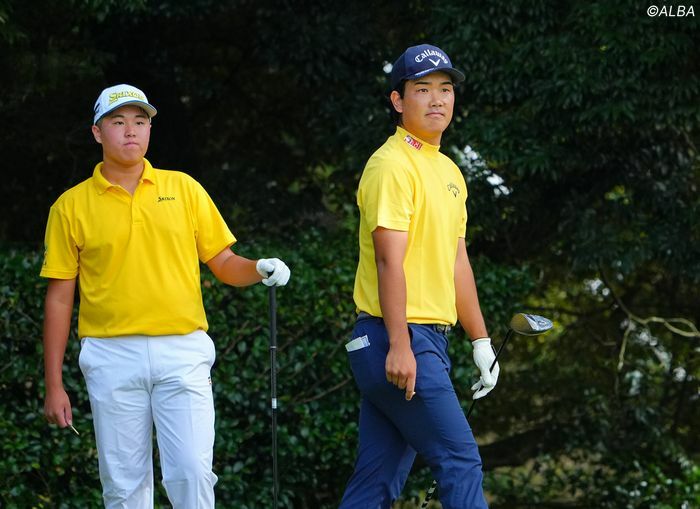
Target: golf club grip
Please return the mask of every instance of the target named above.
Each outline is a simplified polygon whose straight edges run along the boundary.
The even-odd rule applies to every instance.
[[[270,337],[270,370],[271,392],[271,406],[273,413],[277,408],[277,386],[276,375],[277,367],[276,362],[277,340],[277,314],[276,291],[276,287],[274,286],[269,287]]]
[[[276,291],[276,287],[274,286],[269,287],[269,300],[270,322],[270,370],[271,392],[271,407],[274,412],[277,408],[277,403],[276,372],[277,368],[276,364],[277,336],[277,314]]]
[[[490,372],[492,372],[494,368],[503,349],[508,341],[512,336],[514,333],[513,329],[508,329],[507,333],[504,339],[496,353],[495,357],[489,369]]]
[[[272,285],[269,289],[269,297],[270,339],[270,346],[276,347],[276,340],[277,328],[276,317],[277,313],[276,292],[276,287]]]
[[[271,409],[272,425],[272,464],[273,484],[272,488],[273,494],[273,507],[277,509],[279,488],[278,477],[277,452],[277,384],[276,374],[277,368],[276,364],[277,338],[277,313],[276,290],[276,286],[270,286],[269,289],[270,355]]]
[[[514,333],[513,329],[509,329],[503,341],[497,351],[494,359],[489,369],[490,372],[492,372],[504,347],[510,338]],[[469,418],[475,405],[478,400],[474,399],[471,404],[468,410],[466,415],[467,419]]]
[[[513,329],[509,328],[503,342],[501,344],[497,351],[494,359],[489,369],[490,372],[492,372],[497,362],[500,355],[508,341],[514,333]],[[426,509],[437,487],[437,483],[434,479],[433,482],[426,494],[425,500],[421,506],[421,509]],[[466,418],[468,419],[472,412],[472,411],[478,400],[474,399],[471,404],[466,414]]]

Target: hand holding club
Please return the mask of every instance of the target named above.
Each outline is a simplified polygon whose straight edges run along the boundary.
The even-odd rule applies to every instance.
[[[473,358],[476,365],[480,371],[480,379],[470,388],[474,392],[473,397],[474,401],[488,394],[496,385],[500,371],[500,367],[496,360],[496,355],[492,346],[490,337],[473,340]]]
[[[256,264],[256,270],[263,278],[261,282],[267,286],[283,286],[287,284],[291,273],[289,267],[281,260],[277,258],[271,258],[267,259],[259,259]]]

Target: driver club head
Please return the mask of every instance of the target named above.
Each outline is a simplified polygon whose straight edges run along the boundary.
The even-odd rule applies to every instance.
[[[513,316],[510,323],[510,328],[515,332],[522,335],[531,336],[537,336],[549,330],[553,327],[552,321],[544,317],[538,315],[522,313],[518,313]]]

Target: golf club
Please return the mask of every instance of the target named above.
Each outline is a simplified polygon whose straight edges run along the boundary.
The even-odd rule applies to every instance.
[[[517,313],[511,319],[507,333],[495,356],[495,357],[488,371],[492,371],[495,366],[502,351],[507,343],[514,333],[527,336],[537,336],[549,330],[553,327],[553,323],[548,319],[538,315],[522,313]],[[437,487],[437,481],[434,480],[426,495],[425,499],[420,509],[426,509]],[[472,402],[466,414],[466,418],[468,419],[477,401],[475,398]]]
[[[273,485],[273,508],[278,508],[278,483],[277,460],[277,401],[276,372],[277,328],[276,318],[277,313],[276,292],[276,288],[273,284],[269,289],[270,332],[270,356],[271,402],[272,424],[272,462]]]

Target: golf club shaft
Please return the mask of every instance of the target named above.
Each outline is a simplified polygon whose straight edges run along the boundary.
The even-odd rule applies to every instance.
[[[277,339],[277,316],[276,287],[272,285],[269,289],[270,331],[270,368],[271,390],[272,437],[272,464],[273,486],[273,508],[278,508],[278,483],[277,460],[277,386],[276,374],[277,368],[276,361]]]
[[[490,372],[492,372],[497,362],[499,357],[505,346],[514,333],[513,329],[509,329],[506,335],[504,340],[497,351],[494,359],[489,369]],[[433,480],[432,484],[426,494],[425,500],[421,506],[421,509],[426,509],[437,487],[437,481]],[[474,399],[471,404],[466,414],[466,418],[468,419],[472,412],[472,411],[478,400]]]

